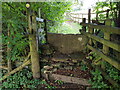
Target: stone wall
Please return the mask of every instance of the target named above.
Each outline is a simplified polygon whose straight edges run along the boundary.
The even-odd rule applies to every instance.
[[[64,54],[69,54],[70,53],[77,52],[81,51],[85,49],[85,46],[87,42],[87,40],[86,36],[85,36],[78,34],[60,34],[52,33],[48,33],[48,43],[55,47],[56,49],[57,47],[57,50]]]

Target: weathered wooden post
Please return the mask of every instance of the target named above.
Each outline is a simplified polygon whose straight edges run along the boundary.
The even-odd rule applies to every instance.
[[[109,47],[103,44],[103,53],[106,55],[108,55],[109,51]],[[110,33],[106,32],[104,32],[104,39],[110,41]],[[107,26],[111,26],[111,22],[113,22],[109,19],[108,18],[105,22],[106,27]],[[105,68],[104,63],[104,59],[101,66],[104,70]]]
[[[88,23],[92,22],[91,21],[91,9],[89,9],[88,12]]]
[[[92,28],[88,26],[88,32],[91,34],[93,34],[93,28]],[[91,45],[93,45],[92,39],[89,39],[89,45],[93,46]]]
[[[32,30],[33,30],[30,36],[29,37],[30,43],[30,47],[31,59],[32,67],[33,77],[36,78],[40,78],[40,71],[39,58],[39,54],[37,49],[37,45],[36,34],[37,29],[36,26],[36,18],[34,14],[32,17]]]
[[[88,9],[88,23],[91,23],[91,9]],[[88,32],[92,34],[93,34],[93,28],[92,28],[88,26]],[[92,47],[92,39],[89,39],[89,43]]]
[[[106,19],[110,18],[108,17],[109,15],[109,11],[111,10],[107,9],[106,18]]]
[[[91,9],[89,9],[88,12],[88,23],[91,23]],[[88,32],[92,34],[93,34],[93,28],[92,28],[88,26]],[[92,47],[92,39],[89,39],[89,43]]]
[[[37,79],[40,78],[40,71],[39,58],[39,54],[37,48],[36,32],[37,31],[36,24],[36,18],[34,13],[33,12],[32,19],[31,18],[30,12],[30,8],[27,9],[28,15],[28,21],[29,35],[29,43],[30,47],[31,61],[32,66],[33,78]]]
[[[86,18],[82,18],[82,22],[83,24],[86,23]],[[82,30],[86,32],[86,26],[82,26]]]
[[[9,73],[12,69],[12,61],[10,60],[10,52],[11,50],[9,46],[10,42],[8,40],[7,45],[7,57],[9,57],[7,60],[8,70]],[[10,30],[8,25],[8,37],[10,37]]]
[[[48,43],[48,38],[47,35],[48,37],[47,32],[47,21],[48,20],[44,19],[44,27],[45,35],[46,43]]]
[[[98,11],[96,14],[96,21],[98,21]]]

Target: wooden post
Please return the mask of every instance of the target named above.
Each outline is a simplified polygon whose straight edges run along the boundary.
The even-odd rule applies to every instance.
[[[10,53],[11,49],[7,46],[7,57],[9,57],[9,59],[7,59],[8,71],[9,73],[12,69],[12,63],[10,59]],[[8,37],[10,37],[10,30],[8,26]],[[10,43],[8,40],[7,44],[9,45]]]
[[[32,16],[32,25],[33,29],[32,27],[33,32],[32,30],[33,34],[32,32],[31,35],[29,37],[30,42],[30,46],[31,60],[32,66],[33,78],[40,78],[40,71],[39,58],[39,54],[37,50],[37,46],[36,33],[37,29],[36,28],[36,17],[34,16]]]
[[[89,9],[88,12],[88,23],[91,23],[91,9]],[[90,28],[88,25],[88,32],[92,34],[93,34],[93,28]],[[89,45],[93,46],[92,45],[92,39],[89,39]]]
[[[103,53],[106,55],[108,55],[109,51],[109,47],[103,44]],[[109,42],[110,38],[110,33],[104,32],[104,39],[108,40]],[[107,26],[111,26],[111,19],[110,21],[109,19],[105,21],[105,25]],[[105,69],[104,63],[104,59],[101,66],[101,68]]]
[[[82,18],[82,23],[86,23],[86,18]],[[82,26],[82,30],[86,32],[86,26]]]
[[[98,13],[96,13],[96,21],[98,21]]]
[[[108,9],[107,8],[106,19],[108,19],[109,13],[110,10]]]
[[[91,21],[91,9],[89,9],[88,12],[88,23],[92,22]]]
[[[39,39],[39,35],[41,35],[40,31],[38,34],[38,49],[40,49],[39,45],[41,44],[40,40]],[[39,13],[39,18],[41,18],[41,9],[40,7],[38,11]],[[41,29],[41,23],[39,23],[39,29]]]
[[[47,20],[45,18],[44,23],[44,27],[45,35],[46,43],[48,43],[47,31]]]
[[[92,27],[91,29],[88,25],[88,32],[91,34],[93,34],[94,30]],[[89,45],[93,46],[91,45],[93,45],[92,39],[89,39]]]
[[[103,45],[103,50],[104,54],[108,54],[109,52],[109,47],[108,47],[105,45]],[[108,40],[109,42],[110,38],[110,33],[104,32],[104,39]],[[111,20],[106,20],[105,25],[107,26],[111,26]]]
[[[37,50],[37,46],[36,33],[37,30],[36,25],[36,18],[34,14],[33,13],[32,19],[31,21],[30,8],[28,8],[27,11],[28,16],[28,20],[29,34],[29,43],[30,47],[31,61],[32,66],[33,78],[37,79],[40,78],[40,71],[39,58],[39,54]]]

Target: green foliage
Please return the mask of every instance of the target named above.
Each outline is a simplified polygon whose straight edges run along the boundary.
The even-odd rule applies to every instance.
[[[96,71],[91,71],[91,73],[93,76],[93,78],[88,81],[92,84],[92,88],[108,88],[108,86],[105,82],[104,84],[103,78],[100,71],[97,69],[94,70]]]
[[[7,81],[4,81],[3,84],[3,88],[35,88],[36,85],[39,84],[39,81],[33,80],[29,80],[32,79],[32,73],[29,71],[25,69],[24,70],[14,74],[12,77],[12,75],[7,78]],[[33,85],[30,84],[35,84]]]
[[[27,22],[26,4],[25,2],[3,2],[2,5],[2,13],[3,33],[3,41],[4,49],[6,49],[6,46],[11,49],[9,54],[8,56],[6,52],[4,55],[4,59],[9,59],[14,61],[16,60],[20,60],[20,57],[23,56],[27,55],[27,53],[29,50],[28,42],[29,42],[27,35],[28,33],[27,27],[28,29]],[[71,3],[69,2],[39,2],[30,3],[30,7],[31,11],[36,12],[37,18],[38,16],[38,9],[41,8],[41,16],[44,20],[45,19],[51,20],[51,22],[46,22],[48,23],[47,26],[48,28],[54,25],[58,25],[60,23],[64,22],[64,13],[69,10],[70,10]],[[9,37],[8,35],[8,28],[10,32],[10,33]],[[42,28],[44,25],[45,24],[42,24]],[[44,41],[41,43],[45,43]],[[7,46],[8,41],[9,43]]]
[[[111,86],[109,86],[105,83],[104,82],[103,76],[102,76],[101,72],[97,69],[94,70],[96,71],[91,71],[91,73],[93,76],[94,77],[90,80],[90,84],[91,83],[93,88],[111,88]],[[108,63],[106,62],[104,62],[106,72],[108,75],[110,77],[118,83],[120,82],[120,79],[119,70],[118,70],[114,67]],[[96,53],[92,52],[91,51],[90,56],[88,56],[89,60],[91,56],[93,58],[91,59],[97,60],[99,57]]]
[[[64,82],[60,80],[55,80],[55,83],[58,83],[60,85],[64,84]]]
[[[86,71],[88,69],[87,65],[86,65],[82,62],[80,66],[81,66],[81,70]]]
[[[119,70],[118,70],[114,67],[108,63],[107,62],[105,63],[106,69],[107,74],[108,73],[111,78],[117,82],[120,82],[120,79]]]
[[[80,25],[76,23],[72,23],[72,21],[70,24],[66,22],[65,23],[56,25],[51,27],[50,28],[50,32],[54,33],[58,33],[71,34],[80,34],[79,29],[82,27]]]
[[[42,86],[42,84],[46,85],[46,88],[55,88],[52,86],[48,85],[46,81],[44,80],[33,79],[32,76],[32,72],[28,71],[30,70],[24,69],[23,70],[18,72],[13,75],[9,76],[6,81],[4,81],[1,87],[2,88],[37,88],[37,86],[41,84]]]
[[[101,11],[106,11],[104,10],[110,9],[109,16],[108,17],[109,19],[113,19],[114,22],[112,24],[113,26],[120,27],[119,22],[120,24],[120,2],[119,1],[117,2],[111,2],[108,0],[104,1],[106,2],[97,2],[95,8],[94,6],[94,11],[97,13],[99,13],[98,20],[101,19],[99,20],[103,20],[107,19],[106,16],[106,12],[102,13],[104,12],[101,13]]]
[[[2,39],[4,47],[2,48],[6,49],[6,45],[10,50],[11,51],[7,54],[6,52],[4,55],[5,56],[4,59],[15,61],[16,60],[20,60],[20,58],[23,54],[23,56],[26,55],[25,50],[28,46],[28,40],[25,36],[26,31],[25,28],[27,25],[27,23],[25,21],[26,16],[22,13],[22,10],[25,10],[25,8],[23,8],[25,3],[23,4],[24,3],[19,3],[20,7],[18,5],[18,3],[2,3],[2,12],[3,10],[2,15],[3,17],[2,18],[3,22],[2,20],[3,26],[3,32]],[[17,6],[18,8],[14,8]],[[8,35],[9,33],[9,37]],[[9,41],[9,45],[8,43]]]

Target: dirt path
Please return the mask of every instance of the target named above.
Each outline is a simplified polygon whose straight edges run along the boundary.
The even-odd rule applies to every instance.
[[[78,25],[80,24],[73,22],[75,21],[69,20],[64,23],[66,24],[74,29],[74,31],[78,31],[79,32],[80,27],[81,29],[81,25]]]

